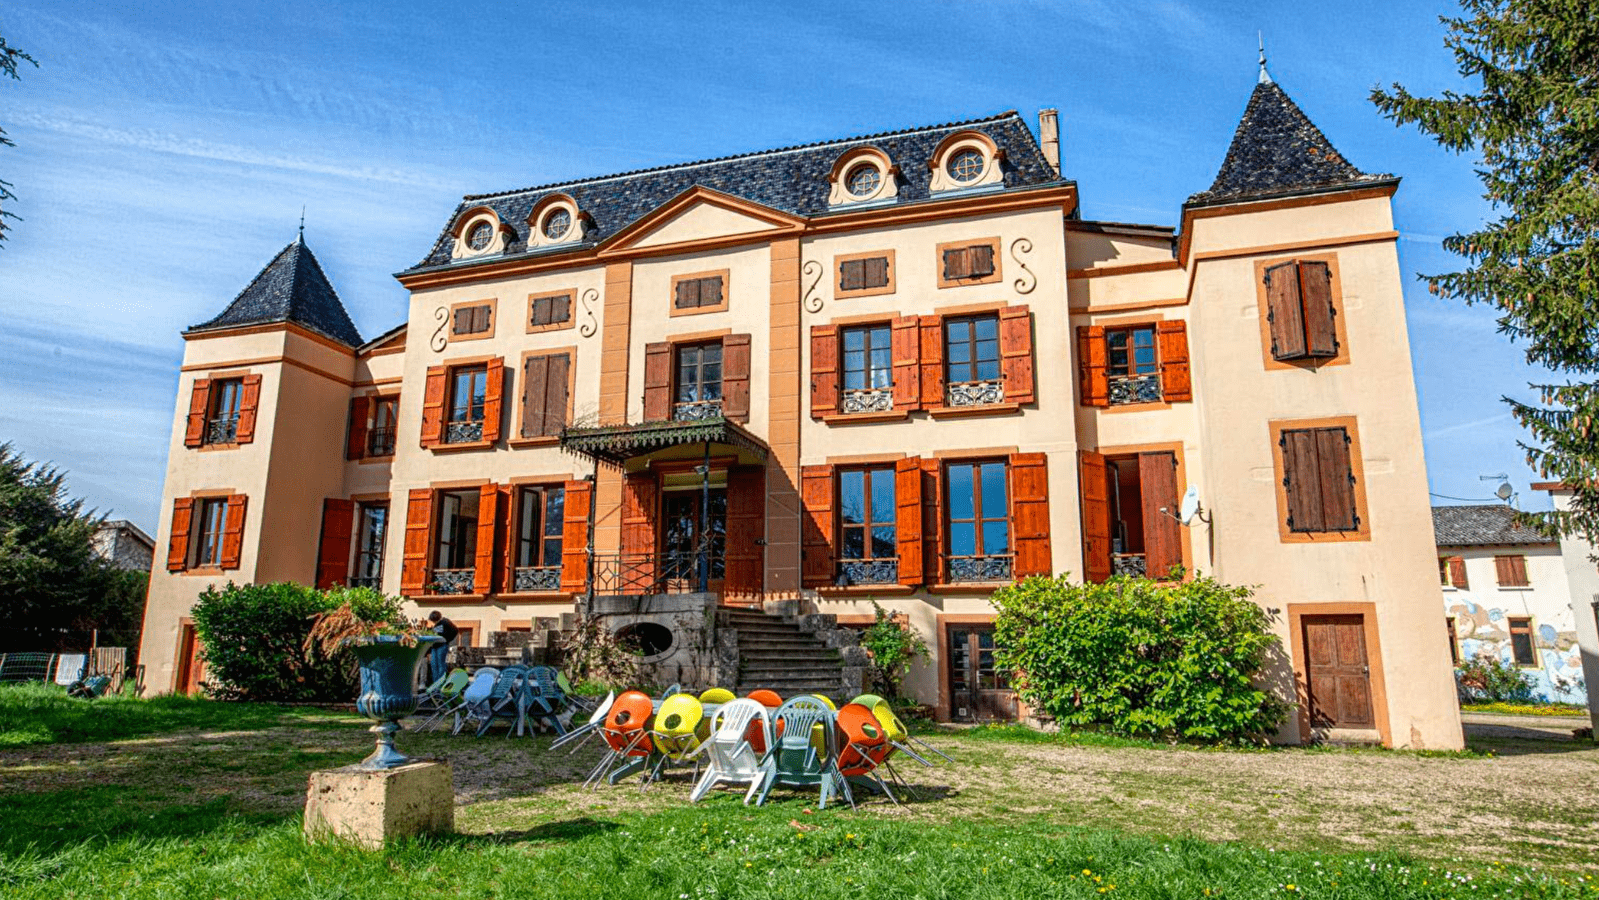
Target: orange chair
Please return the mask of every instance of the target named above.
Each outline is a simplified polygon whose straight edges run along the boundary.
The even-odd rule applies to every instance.
[[[639,691],[629,691],[616,698],[607,714],[601,733],[608,747],[606,754],[584,782],[585,786],[605,778],[613,765],[623,759],[633,758],[640,763],[654,751],[650,733],[654,710],[653,702],[649,696]],[[607,779],[612,783],[624,774],[636,770],[631,766]]]
[[[763,706],[769,709],[776,709],[782,706],[783,701],[780,695],[774,691],[766,689],[758,689],[749,693],[747,697],[759,703]]]
[[[877,772],[894,748],[875,712],[862,704],[850,703],[838,711],[834,724],[838,750],[835,766],[842,777],[843,794],[853,807],[854,801],[850,785],[852,780],[856,785],[871,787],[882,792],[897,804],[898,800]]]

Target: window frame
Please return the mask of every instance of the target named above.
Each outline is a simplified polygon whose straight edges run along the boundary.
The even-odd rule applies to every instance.
[[[1268,448],[1272,461],[1280,543],[1305,543],[1349,541],[1370,541],[1371,525],[1366,491],[1360,433],[1355,415],[1306,419],[1274,420],[1268,422]],[[1285,472],[1284,453],[1280,445],[1283,431],[1313,428],[1328,428],[1343,427],[1349,439],[1350,472],[1354,476],[1353,499],[1357,521],[1355,529],[1347,531],[1310,532],[1290,530],[1287,523],[1288,509],[1287,491],[1283,483]]]
[[[515,514],[516,528],[516,546],[512,559],[512,569],[527,568],[562,568],[563,562],[565,518],[565,482],[514,484],[516,492]],[[551,534],[550,504],[555,493],[560,495],[562,517]],[[535,534],[530,536],[527,530],[529,513],[534,508]],[[537,553],[532,562],[524,562],[530,550]],[[548,562],[553,540],[554,563]]]
[[[245,377],[240,375],[213,379],[209,381],[205,427],[202,433],[202,446],[221,447],[235,446],[238,442],[237,433],[242,407]],[[211,441],[211,428],[214,423],[223,421],[224,417],[233,421],[233,440]],[[224,416],[224,400],[231,397],[231,410],[228,416]]]
[[[940,324],[943,364],[943,376],[947,391],[948,385],[986,383],[992,381],[1003,382],[1004,375],[1000,328],[1000,318],[997,311],[942,316]],[[992,361],[995,373],[993,378],[979,378],[979,364],[990,361],[979,358],[978,347],[980,342],[975,327],[971,328],[969,336],[965,342],[970,350],[970,357],[965,363],[957,363],[952,360],[951,348],[956,345],[950,334],[951,326],[957,324],[975,325],[978,321],[992,321],[994,332],[992,341],[994,349]],[[956,365],[968,366],[973,377],[969,379],[955,379],[953,370]]]
[[[430,577],[440,570],[456,571],[476,568],[478,517],[473,517],[471,526],[464,529],[459,537],[446,529],[445,522],[452,517],[458,520],[463,518],[461,511],[467,495],[480,496],[478,487],[437,490],[435,502],[433,539],[429,554],[432,563],[429,568]],[[459,559],[464,557],[466,563],[459,565],[445,565],[446,548],[450,556]],[[448,510],[452,499],[458,507],[453,514]]]
[[[714,402],[725,408],[726,399],[724,390],[725,368],[725,355],[722,339],[716,340],[675,342],[671,344],[672,375],[670,408],[675,420],[679,407],[696,403],[707,404]],[[680,399],[684,382],[682,377],[684,370],[683,358],[685,351],[701,352],[702,357],[694,366],[698,389],[696,398],[691,400]],[[707,364],[703,358],[703,352],[714,347],[716,351],[717,378],[713,379],[704,378]],[[716,387],[716,397],[707,399],[704,395],[706,386],[713,383]]]
[[[528,294],[525,322],[526,333],[531,334],[570,329],[575,327],[575,310],[577,293],[574,288],[556,291]],[[553,301],[562,298],[567,301],[567,313],[564,319],[541,325],[535,322],[535,314],[540,301]]]
[[[850,391],[877,390],[892,390],[894,386],[894,373],[892,321],[875,321],[838,325],[838,367],[840,402],[841,408],[843,395]],[[851,369],[848,364],[850,352],[847,346],[847,335],[852,332],[861,332],[866,334],[863,350],[859,351],[862,355],[863,367],[857,370]],[[872,353],[878,349],[886,354],[887,362],[883,370],[887,375],[887,384],[875,387],[870,383],[872,373],[879,370],[872,365]],[[862,387],[850,387],[847,382],[851,371],[857,371],[862,375],[863,383]],[[878,331],[883,333],[884,343],[880,348],[873,339],[873,334]]]
[[[497,326],[497,297],[454,302],[449,307],[448,343],[490,339],[494,337]],[[468,308],[487,308],[487,326],[480,331],[462,332],[458,330],[460,311]]]
[[[729,307],[731,287],[729,269],[714,270],[686,273],[672,276],[668,296],[669,317],[707,314],[727,311]],[[718,303],[707,305],[703,303],[690,307],[680,307],[678,303],[679,285],[686,282],[706,280],[719,278],[721,285],[721,297]]]
[[[187,569],[192,570],[221,570],[227,526],[229,496],[199,496],[194,498],[194,510]],[[214,529],[208,528],[207,517],[215,510]]]
[[[386,459],[394,456],[398,441],[398,416],[400,396],[396,394],[378,394],[371,397],[370,420],[363,452],[363,459]],[[381,448],[376,439],[384,427],[380,424],[382,414],[385,409],[390,411],[388,422],[389,440],[386,453],[376,452]]]
[[[942,541],[945,559],[1001,557],[1015,558],[1014,524],[1011,520],[1012,506],[1009,459],[1004,457],[981,457],[969,459],[943,460],[939,489],[943,492],[939,506]],[[983,502],[981,468],[990,465],[998,465],[1003,474],[1001,481],[1004,487],[1003,515],[999,517],[987,517],[983,515]],[[961,467],[972,467],[972,506],[973,518],[956,520],[953,514],[953,471]],[[1004,522],[1006,550],[1001,553],[989,553],[984,545],[983,525],[992,522]],[[974,540],[974,553],[969,556],[955,553],[953,539],[955,525],[972,523]],[[944,583],[959,583],[945,577]]]
[[[447,371],[447,390],[442,424],[446,427],[451,424],[464,423],[482,423],[486,421],[486,413],[488,380],[488,363],[472,363],[449,367]],[[481,376],[483,388],[483,401],[477,405],[477,417],[457,417],[459,381],[463,375]],[[468,414],[475,403],[468,399]]]
[[[381,590],[386,553],[385,548],[392,520],[390,514],[391,508],[388,500],[378,501],[356,501],[353,566],[349,579],[353,587],[357,581],[375,580],[371,587]],[[373,548],[369,547],[367,541],[370,513],[382,509],[382,523]],[[370,576],[360,574],[368,568],[367,563],[375,559],[375,574]]]
[[[1533,616],[1506,616],[1506,635],[1511,651],[1513,664],[1519,668],[1540,668],[1537,634],[1533,624]],[[1527,659],[1523,661],[1522,654],[1518,648],[1517,637],[1526,637]]]
[[[1158,377],[1161,373],[1159,349],[1158,322],[1142,322],[1134,324],[1105,326],[1106,378],[1111,379],[1140,377],[1146,375],[1154,375]],[[1126,348],[1129,372],[1116,372],[1112,357],[1113,351],[1112,342],[1112,335],[1126,335],[1135,341]],[[1150,342],[1148,348],[1151,354],[1149,371],[1136,371],[1140,365],[1136,360],[1136,337],[1141,332],[1148,332]]]
[[[852,562],[899,559],[898,541],[897,472],[894,464],[877,464],[836,465],[834,473],[836,547],[835,560],[839,562]],[[861,474],[863,522],[847,524],[845,514],[845,487],[846,475]],[[880,527],[888,527],[893,533],[891,553],[880,555],[875,553],[873,532]],[[878,478],[886,478],[890,495],[888,509],[879,512],[873,502],[873,488]],[[846,535],[851,530],[861,531],[863,556],[852,557],[846,555],[847,542]],[[886,516],[886,520],[880,520],[879,515]]]

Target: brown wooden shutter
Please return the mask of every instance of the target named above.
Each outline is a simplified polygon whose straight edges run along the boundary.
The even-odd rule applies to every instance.
[[[810,360],[811,372],[811,389],[810,393],[811,417],[817,419],[838,413],[840,400],[839,383],[839,338],[837,325],[816,325],[811,328]]]
[[[1106,341],[1104,328],[1100,326],[1078,326],[1076,330],[1079,367],[1079,392],[1081,405],[1102,407],[1109,406]]]
[[[1297,263],[1289,262],[1267,268],[1263,274],[1267,295],[1268,317],[1272,357],[1278,360],[1291,360],[1306,356],[1305,334]]]
[[[1306,261],[1299,263],[1298,272],[1305,337],[1305,347],[1306,355],[1317,358],[1326,358],[1336,356],[1338,351],[1329,265],[1323,261]]]
[[[494,484],[480,486],[479,508],[476,529],[476,542],[474,564],[474,593],[484,595],[492,593],[494,589],[496,535],[498,531],[499,487]]]
[[[722,368],[723,408],[723,417],[739,423],[748,423],[750,414],[751,334],[732,334],[722,338],[723,358]]]
[[[550,362],[554,357],[534,356],[525,359],[522,380],[520,437],[529,438],[546,435]]]
[[[969,271],[970,277],[986,277],[994,274],[994,246],[986,244],[967,247]]]
[[[1108,580],[1112,572],[1111,558],[1112,551],[1108,475],[1105,457],[1096,452],[1084,450],[1079,452],[1080,464],[1080,477],[1079,492],[1081,497],[1084,550],[1084,581],[1098,583]]]
[[[887,286],[889,282],[888,271],[888,257],[873,257],[864,260],[864,272],[863,279],[865,288],[873,289]]]
[[[1050,535],[1049,492],[1046,455],[1042,453],[1016,453],[1009,456],[1009,475],[1010,523],[1014,550],[1013,576],[1018,579],[1036,575],[1049,576],[1053,571],[1052,549]]]
[[[764,593],[764,561],[766,470],[761,466],[738,466],[730,470],[728,478],[724,592],[729,596],[758,597]]]
[[[891,324],[891,345],[894,409],[904,411],[918,410],[920,404],[920,319],[916,316],[906,316],[894,319]]]
[[[429,578],[429,561],[433,540],[435,493],[430,489],[413,489],[408,493],[407,514],[403,551],[401,589],[400,593],[405,596],[420,596],[425,594]]]
[[[498,588],[501,592],[510,593],[515,591],[515,570],[517,566],[517,552],[519,544],[519,512],[518,499],[522,492],[516,485],[510,485],[499,488],[498,508],[503,512],[499,538],[500,560],[500,578]],[[543,538],[541,533],[534,538]],[[540,558],[543,547],[539,547]],[[541,558],[535,562],[542,562]]]
[[[222,541],[220,568],[226,570],[239,568],[241,564],[244,528],[247,505],[247,495],[236,494],[227,496],[226,521]]]
[[[646,344],[644,367],[644,422],[670,421],[672,402],[672,346],[668,341]]]
[[[574,594],[587,591],[589,569],[588,543],[590,535],[590,514],[593,496],[593,482],[586,480],[566,481],[564,498],[561,590]]]
[[[658,528],[660,503],[657,476],[654,472],[644,471],[624,476],[620,546],[624,582],[618,592],[628,594],[648,594],[656,592],[655,579],[657,574]]]
[[[190,497],[179,497],[174,500],[173,512],[170,530],[167,563],[167,571],[182,571],[188,569],[188,559],[189,545],[193,527],[192,517],[194,504],[194,499]]]
[[[1036,402],[1034,352],[1031,314],[1027,305],[1017,305],[1000,309],[998,327],[1005,402],[1027,404]]]
[[[243,444],[252,443],[256,427],[260,399],[262,375],[257,374],[243,376],[235,443]]]
[[[898,558],[898,580],[901,585],[913,586],[921,583],[924,577],[923,550],[923,538],[922,461],[920,457],[909,457],[897,461],[895,468],[896,512],[896,535]]]
[[[841,291],[857,291],[865,289],[866,285],[865,278],[865,260],[849,260],[840,263],[840,276],[839,287]]]
[[[1357,529],[1358,523],[1355,501],[1349,436],[1345,428],[1318,428],[1316,435],[1320,478],[1323,531],[1351,531]]]
[[[203,445],[210,404],[210,395],[211,381],[207,379],[198,379],[193,384],[190,409],[188,415],[184,442],[186,447],[198,447]]]
[[[1172,569],[1183,565],[1179,513],[1179,495],[1176,472],[1176,458],[1173,452],[1140,453],[1138,458],[1146,570],[1147,577],[1156,580],[1169,580],[1172,576]]]
[[[355,503],[347,499],[327,498],[324,502],[318,551],[316,585],[321,590],[343,585],[348,577]]]
[[[943,512],[943,471],[941,460],[924,458],[922,462],[922,499],[923,583],[930,586],[945,583],[947,551],[946,545]]]
[[[1496,583],[1500,586],[1509,586],[1513,584],[1510,566],[1510,557],[1506,556],[1495,556],[1494,558],[1496,569]]]
[[[1530,584],[1526,570],[1526,561],[1524,555],[1516,555],[1508,557],[1510,574],[1512,580],[1508,583],[1512,586],[1524,587]]]
[[[944,407],[944,349],[943,318],[937,315],[925,315],[920,318],[921,341],[920,349],[921,375],[920,379],[921,407],[928,410]]]
[[[700,293],[701,279],[685,279],[677,282],[675,304],[677,309],[687,309],[696,308],[701,305],[701,297]]]
[[[365,456],[368,433],[368,423],[372,402],[369,396],[358,396],[351,399],[347,435],[346,456],[347,460],[359,460]]]
[[[1318,532],[1327,530],[1323,527],[1321,479],[1315,431],[1311,429],[1283,430],[1279,443],[1283,457],[1283,488],[1286,494],[1287,524],[1291,532]]]
[[[944,280],[954,280],[968,277],[970,273],[970,268],[968,248],[957,248],[943,251]]]
[[[571,356],[564,354],[558,354],[548,357],[548,379],[545,393],[544,424],[543,436],[559,436],[567,423],[568,416]]]
[[[444,409],[447,391],[448,369],[444,366],[434,366],[427,370],[423,403],[420,439],[420,446],[425,449],[442,443]]]
[[[506,379],[503,358],[494,358],[486,364],[486,381],[482,438],[483,442],[492,443],[496,442],[500,439],[503,414],[503,396]]]
[[[724,294],[724,281],[721,276],[701,279],[700,296],[700,306],[717,306],[723,302]]]
[[[1467,589],[1469,585],[1466,572],[1465,562],[1462,557],[1451,557],[1447,560],[1449,581],[1454,587],[1461,589]]]
[[[1186,323],[1180,320],[1160,322],[1158,326],[1158,348],[1163,397],[1168,402],[1192,401],[1192,391]]]
[[[835,530],[834,507],[834,471],[831,465],[802,466],[801,473],[801,494],[804,507],[802,545],[802,582],[805,587],[823,587],[834,583]]]

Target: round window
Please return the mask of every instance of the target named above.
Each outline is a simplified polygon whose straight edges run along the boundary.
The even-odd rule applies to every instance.
[[[881,173],[877,167],[869,163],[861,163],[852,168],[846,176],[846,186],[849,193],[856,197],[867,197],[874,193],[881,184]]]
[[[545,237],[551,240],[557,240],[564,236],[570,228],[571,222],[570,212],[564,208],[556,208],[545,217],[542,230]]]
[[[985,156],[980,150],[968,147],[957,151],[950,159],[946,168],[952,179],[961,183],[966,183],[976,180],[982,173],[985,167]]]
[[[486,221],[480,221],[470,228],[467,238],[467,245],[471,250],[480,251],[488,247],[493,237],[493,227],[491,223]]]
[[[664,654],[672,648],[674,641],[673,631],[661,624],[650,622],[642,622],[628,625],[618,630],[615,635],[618,643],[633,650],[641,656],[652,657]]]

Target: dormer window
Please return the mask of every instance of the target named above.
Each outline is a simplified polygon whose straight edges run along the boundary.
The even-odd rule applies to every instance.
[[[941,142],[927,164],[931,174],[929,187],[932,192],[963,190],[984,186],[1004,184],[1001,166],[1005,154],[988,135],[977,131],[961,131],[950,135]]]
[[[529,228],[528,249],[538,249],[577,242],[582,239],[587,226],[591,224],[586,215],[580,212],[574,199],[567,194],[559,193],[546,196],[535,204],[527,220]]]
[[[571,213],[565,208],[557,207],[549,212],[546,216],[541,230],[546,238],[556,241],[565,236],[571,225]]]
[[[830,185],[829,205],[834,206],[894,200],[897,195],[897,169],[884,151],[868,146],[847,151],[837,159],[828,177]]]
[[[486,249],[493,238],[493,225],[487,221],[479,221],[473,225],[468,234],[467,243],[468,247],[475,252],[480,252]]]
[[[500,221],[498,214],[488,207],[479,207],[463,213],[456,231],[452,258],[458,259],[491,255],[503,252],[514,234]]]
[[[859,198],[868,197],[876,191],[882,182],[882,175],[877,167],[869,163],[859,163],[851,169],[846,179],[847,189],[852,196]]]
[[[975,181],[982,174],[986,161],[983,154],[977,149],[968,147],[960,150],[952,155],[947,165],[947,171],[952,179],[962,184],[966,184]]]

